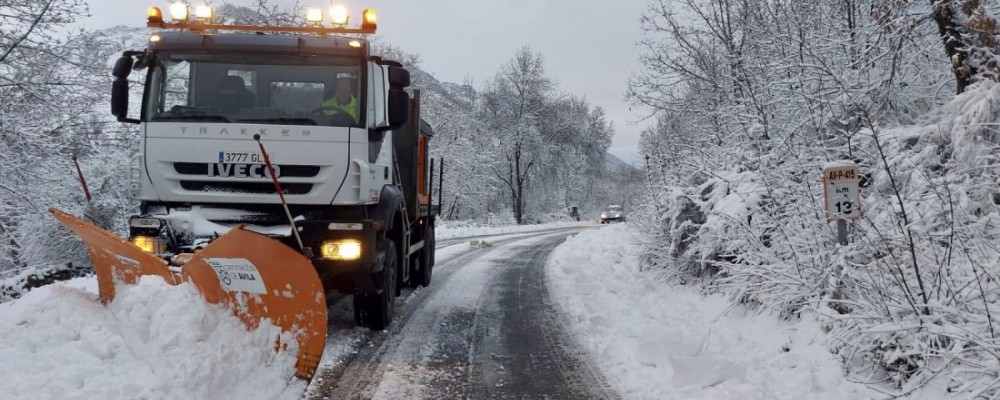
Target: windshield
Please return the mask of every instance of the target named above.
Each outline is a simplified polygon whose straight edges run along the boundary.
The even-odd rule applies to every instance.
[[[361,113],[360,60],[346,57],[261,56],[253,55],[189,55],[160,53],[153,68],[149,82],[145,117],[147,121],[192,121],[295,125],[361,126]]]
[[[620,206],[609,206],[607,209],[607,211],[616,212],[620,212],[622,211],[622,207]]]

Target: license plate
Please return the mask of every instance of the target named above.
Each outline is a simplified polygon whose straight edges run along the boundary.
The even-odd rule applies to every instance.
[[[249,163],[264,163],[264,159],[262,155],[258,153],[246,152],[226,152],[220,151],[218,154],[218,163],[242,163],[244,164]]]

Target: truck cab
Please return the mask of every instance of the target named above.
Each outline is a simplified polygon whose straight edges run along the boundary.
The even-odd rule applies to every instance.
[[[140,175],[132,187],[139,200],[165,203],[264,204],[279,202],[254,135],[260,135],[270,152],[276,176],[281,179],[290,205],[359,205],[375,203],[381,188],[390,182],[388,171],[392,167],[391,126],[386,110],[387,74],[396,67],[371,60],[364,41],[332,36],[265,36],[250,34],[208,34],[196,32],[166,32],[155,34],[141,60],[148,68],[140,118],[143,154],[137,169]]]
[[[151,9],[147,26],[162,29],[151,34],[146,49],[125,52],[115,65],[111,112],[121,121],[139,124],[141,149],[131,165],[130,194],[140,201],[140,214],[130,218],[130,241],[146,251],[170,260],[183,253],[194,253],[237,225],[277,238],[312,259],[326,290],[355,295],[355,316],[359,323],[380,330],[392,319],[391,303],[402,285],[428,285],[433,264],[433,224],[439,207],[431,203],[432,171],[428,170],[427,145],[434,132],[419,116],[419,91],[409,94],[410,74],[399,63],[371,55],[367,40],[344,34],[374,33],[374,12],[366,11],[361,30],[342,27],[236,27],[178,19],[170,24]],[[137,119],[129,116],[128,78],[133,72],[146,75]]]

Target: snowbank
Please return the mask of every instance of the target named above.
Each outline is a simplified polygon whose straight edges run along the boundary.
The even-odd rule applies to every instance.
[[[875,396],[863,386],[847,381],[840,362],[823,345],[824,335],[819,324],[812,321],[785,322],[769,316],[745,315],[726,298],[718,295],[705,296],[687,287],[677,287],[659,282],[652,274],[638,271],[637,247],[629,244],[631,233],[626,225],[616,225],[605,229],[584,231],[556,249],[547,267],[546,281],[555,302],[567,317],[570,330],[603,371],[611,386],[628,399],[861,399]]]
[[[120,287],[115,301],[105,307],[98,300],[93,279],[83,279],[42,287],[25,294],[23,298],[0,305],[0,398],[12,399],[298,399],[306,384],[294,377],[295,357],[288,353],[272,353],[273,344],[279,329],[267,322],[252,332],[226,309],[205,303],[191,285],[170,286],[158,277],[143,277],[138,285]]]
[[[64,281],[69,279],[83,277],[92,274],[92,269],[89,267],[83,267],[70,265],[52,265],[26,268],[9,277],[0,277],[0,303],[18,298],[28,291],[35,288],[51,284],[58,281]]]
[[[578,227],[587,222],[568,221],[542,224],[526,225],[505,225],[495,226],[489,225],[485,226],[469,221],[439,221],[435,224],[435,234],[437,239],[445,239],[465,237],[496,235],[511,233],[522,233],[540,231],[569,227]]]

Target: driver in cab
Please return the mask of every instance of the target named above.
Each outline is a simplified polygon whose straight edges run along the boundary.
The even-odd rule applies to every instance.
[[[335,91],[333,97],[325,100],[322,105],[322,114],[330,116],[340,113],[348,114],[352,118],[354,122],[358,121],[359,106],[357,97],[354,95],[353,84],[354,79],[346,76],[338,76],[335,86]]]

